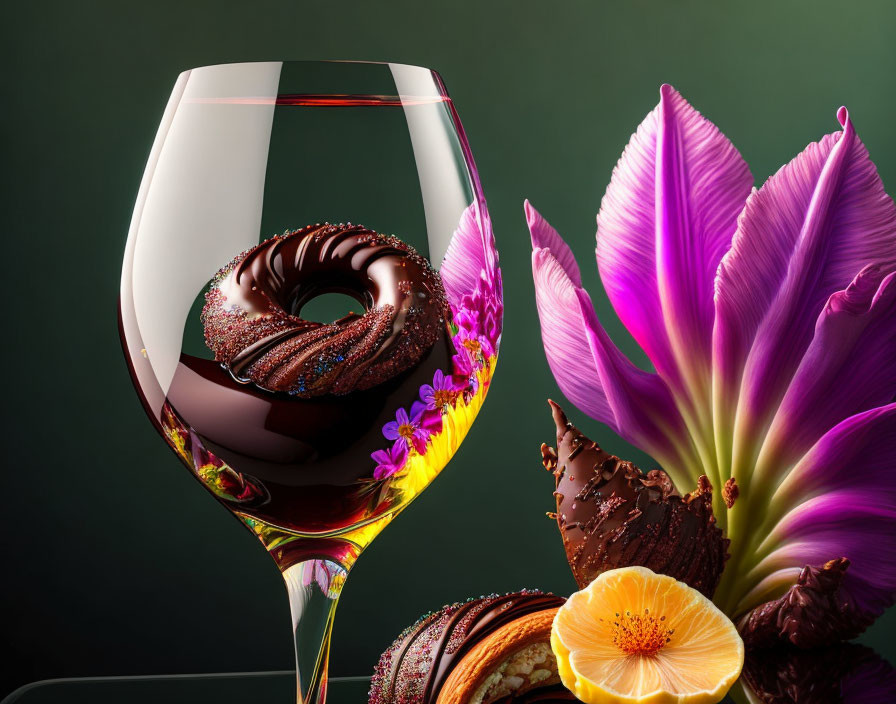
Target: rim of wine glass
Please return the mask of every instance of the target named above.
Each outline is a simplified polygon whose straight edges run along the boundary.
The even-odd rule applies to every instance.
[[[243,66],[275,63],[295,65],[305,64],[309,65],[322,64],[353,65],[365,65],[389,67],[398,67],[426,73],[431,75],[434,79],[435,92],[447,100],[451,100],[442,77],[438,70],[421,65],[389,61],[353,59],[287,59],[281,60],[274,59],[270,60],[234,61],[200,65],[186,68],[181,71],[179,75],[187,74],[193,71],[212,68],[218,68],[232,66]],[[357,91],[354,95],[364,96],[377,94]]]
[[[268,60],[230,61],[194,66],[183,69],[184,71],[221,66],[273,63],[306,64],[319,64],[323,63],[346,64],[362,64],[387,66],[388,65],[405,67],[438,73],[437,70],[424,66],[416,64],[410,64],[402,62],[355,59],[272,59]]]

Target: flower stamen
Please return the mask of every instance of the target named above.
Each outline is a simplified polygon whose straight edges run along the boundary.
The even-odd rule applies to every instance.
[[[433,393],[433,404],[437,409],[444,408],[448,406],[453,406],[457,397],[457,392],[453,390],[444,389],[436,389]]]
[[[633,655],[654,656],[670,641],[675,629],[667,629],[664,624],[665,616],[658,617],[649,614],[649,609],[645,609],[643,615],[633,614],[628,610],[622,615],[616,612],[612,627],[612,641],[625,655]]]
[[[463,346],[471,352],[478,355],[481,351],[481,343],[477,340],[472,338],[468,338],[463,341]]]

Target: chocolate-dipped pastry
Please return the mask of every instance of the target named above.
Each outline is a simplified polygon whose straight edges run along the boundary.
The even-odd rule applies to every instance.
[[[343,394],[371,388],[414,366],[436,342],[447,318],[446,300],[439,274],[413,248],[395,237],[387,237],[358,225],[317,224],[271,238],[235,258],[217,274],[208,292],[202,315],[207,345],[236,380],[305,398],[329,394]],[[309,321],[297,316],[303,305],[314,297],[328,292],[342,292],[355,298],[366,309],[363,314],[352,313],[332,323]]]
[[[566,599],[537,591],[523,591],[502,596],[492,595],[446,606],[437,612],[425,616],[403,632],[383,654],[375,669],[370,691],[369,704],[435,704],[446,681],[466,655],[478,645],[505,628],[514,631],[514,625],[546,613],[547,630],[539,649],[532,647],[516,665],[515,674],[519,681],[516,689],[525,689],[533,678],[544,687],[560,681],[549,643],[550,622],[557,609]],[[525,647],[531,645],[521,633],[521,644]],[[519,655],[515,652],[507,652],[508,658]],[[480,700],[485,704],[498,698]]]
[[[728,542],[716,524],[712,513],[711,486],[705,477],[701,477],[697,490],[683,497],[678,495],[670,477],[660,469],[644,474],[634,465],[604,451],[572,425],[556,402],[550,402],[557,432],[557,450],[542,444],[543,465],[555,476],[556,517],[569,563],[579,588],[583,588],[604,571],[625,566],[642,566],[682,581],[710,598],[719,582],[727,555]]]
[[[762,704],[863,704],[896,702],[896,671],[871,649],[852,643],[841,643],[834,646],[809,651],[778,647],[747,652],[742,677],[744,684]]]
[[[861,611],[839,588],[850,563],[845,557],[827,562],[821,567],[805,566],[797,580],[782,597],[768,602],[752,610],[742,622],[739,630],[747,648],[764,648],[784,644],[789,644],[802,649],[818,648],[854,638],[863,632],[874,620],[876,615]]]

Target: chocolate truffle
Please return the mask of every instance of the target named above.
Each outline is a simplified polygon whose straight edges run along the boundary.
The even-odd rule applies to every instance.
[[[864,631],[874,621],[875,615],[861,611],[839,588],[850,563],[845,557],[827,562],[821,567],[805,566],[798,579],[781,598],[767,602],[751,611],[740,625],[741,634],[747,648],[763,648],[786,644],[802,649],[818,648],[854,638]]]
[[[625,566],[642,566],[682,581],[710,598],[718,584],[727,556],[728,541],[716,524],[712,513],[711,486],[705,477],[701,477],[697,490],[683,497],[678,494],[669,476],[661,470],[653,470],[645,475],[638,467],[604,451],[572,425],[557,403],[550,402],[557,433],[557,450],[542,444],[543,464],[555,477],[556,517],[569,563],[579,588],[583,588],[604,571]]]
[[[556,610],[566,599],[537,591],[523,591],[502,596],[492,595],[446,606],[437,612],[426,615],[404,631],[382,655],[373,675],[368,704],[435,704],[445,682],[466,654],[491,635],[512,623],[542,611]],[[546,687],[559,681],[547,636],[540,652],[525,663],[518,662],[520,684],[527,684],[530,678],[542,678],[538,681]],[[494,698],[482,701],[498,701]]]

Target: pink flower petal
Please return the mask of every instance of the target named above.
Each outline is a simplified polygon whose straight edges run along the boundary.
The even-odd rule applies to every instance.
[[[697,461],[692,452],[690,437],[665,383],[658,375],[640,370],[613,344],[599,322],[588,294],[570,279],[568,269],[578,271],[573,260],[564,267],[550,249],[535,247],[532,257],[537,306],[541,323],[542,338],[549,365],[561,390],[580,410],[610,427],[625,439],[649,453],[673,474]],[[530,205],[527,209],[527,220],[537,230],[532,234],[533,242],[549,242],[571,259],[572,255],[557,233]],[[684,486],[690,485],[690,479],[680,472],[675,479]]]
[[[886,193],[864,146],[856,135],[845,108],[837,113],[844,130],[811,144],[748,199],[731,247],[721,263],[716,284],[716,320],[713,343],[716,390],[717,435],[731,434],[731,419],[738,413],[738,436],[746,448],[755,446],[755,437],[761,437],[813,337],[818,312],[832,293],[846,288],[855,273],[870,263],[887,272],[896,268],[896,208]],[[751,467],[751,457],[740,457],[739,466]]]
[[[599,322],[587,292],[579,288],[575,292],[585,336],[606,400],[615,420],[613,427],[619,435],[660,461],[679,487],[690,486],[692,479],[683,470],[688,467],[699,465],[689,434],[666,384],[657,374],[646,372],[636,367],[613,343]]]
[[[788,511],[766,539],[766,545],[778,545],[759,565],[756,571],[760,576],[784,569],[821,564],[831,559],[846,557],[852,562],[841,587],[862,610],[879,613],[896,599],[896,481],[896,402],[848,418],[824,435],[803,458],[778,489],[771,505]]]
[[[896,397],[896,272],[884,277],[877,267],[869,266],[862,270],[847,288],[832,295],[818,319],[814,336],[791,382],[773,422],[762,456],[771,462],[760,461],[757,470],[787,470],[828,430],[850,416],[884,404]]]
[[[713,283],[718,265],[729,246],[739,214],[752,186],[752,174],[736,149],[713,124],[701,116],[671,86],[662,86],[660,105],[640,124],[615,169],[598,215],[597,258],[602,282],[619,317],[651,359],[660,375],[677,387],[682,377],[709,367],[713,318]]]
[[[524,201],[524,209],[530,233],[533,249],[548,249],[563,269],[574,286],[582,287],[582,283],[579,268],[572,252],[566,243],[557,232],[531,204],[528,200]]]
[[[532,263],[535,286],[536,303],[541,323],[541,333],[546,356],[553,375],[564,395],[580,410],[591,417],[616,429],[615,417],[607,402],[584,332],[575,286],[562,266],[549,249],[535,248],[532,254]]]
[[[483,272],[486,268],[485,242],[473,205],[464,210],[458,226],[447,249],[439,270],[449,303],[455,308],[459,308],[464,295],[471,294],[475,291]]]

